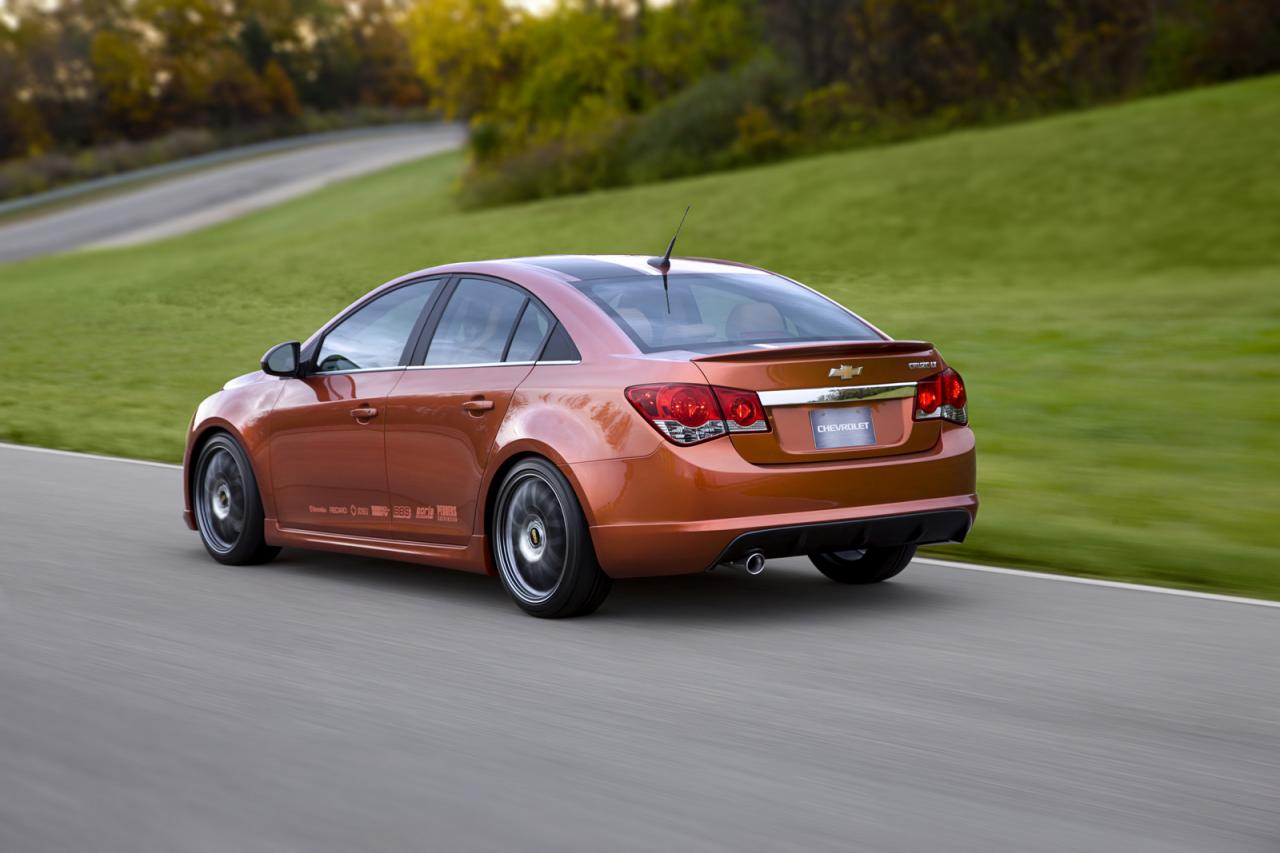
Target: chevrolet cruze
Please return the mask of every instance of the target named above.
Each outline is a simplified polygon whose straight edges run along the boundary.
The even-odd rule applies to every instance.
[[[384,284],[346,308],[304,343],[282,343],[264,354],[260,370],[235,379],[200,404],[190,427],[184,461],[186,521],[217,561],[242,565],[270,560],[285,546],[391,558],[497,575],[515,603],[534,616],[557,617],[589,613],[603,602],[614,578],[692,573],[730,565],[757,574],[768,559],[806,554],[821,573],[842,584],[880,582],[903,570],[920,544],[963,541],[976,517],[975,452],[962,379],[928,342],[896,340],[807,286],[758,268],[720,261],[622,256],[548,256],[447,265],[415,272]]]

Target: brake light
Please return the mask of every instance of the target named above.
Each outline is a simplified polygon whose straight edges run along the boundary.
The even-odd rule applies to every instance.
[[[916,406],[917,418],[924,416],[934,417],[941,400],[941,390],[940,375],[935,375],[919,382],[916,389]]]
[[[967,402],[965,386],[961,377],[955,370],[948,368],[941,375],[941,380],[943,404],[956,408],[964,409]]]
[[[755,392],[693,384],[660,384],[629,387],[625,392],[627,399],[665,437],[678,445],[689,445],[712,439],[731,432],[766,432],[769,428],[763,406]]]
[[[962,425],[967,423],[967,394],[962,378],[953,368],[946,368],[940,373],[918,382],[916,390],[914,420],[923,420],[939,418]]]
[[[725,418],[727,428],[731,432],[767,432],[769,427],[764,408],[759,396],[753,391],[712,386]]]

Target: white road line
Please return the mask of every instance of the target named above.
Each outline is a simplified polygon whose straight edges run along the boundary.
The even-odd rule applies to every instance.
[[[15,450],[103,461],[126,463],[169,469],[181,469],[181,465],[145,460],[54,449],[25,445],[20,445],[0,442],[0,449]]]
[[[1244,597],[1075,576],[959,562],[926,557],[915,557],[913,562],[947,568],[1060,582],[1215,601],[1280,609],[1280,601]],[[119,457],[4,443],[0,443],[0,449],[16,450],[112,462],[128,463],[168,469],[181,469],[180,465]]]
[[[1280,601],[1260,599],[1220,594],[1083,577],[950,561],[924,557],[917,557],[912,561],[941,567],[1005,575],[1020,576],[1029,578],[1168,595],[1274,608],[1280,608]]]

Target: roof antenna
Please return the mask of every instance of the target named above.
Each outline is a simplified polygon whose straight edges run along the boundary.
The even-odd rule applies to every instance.
[[[681,229],[691,207],[691,204],[685,210],[674,234],[663,257],[652,257],[646,262],[661,272],[663,280],[664,293],[668,314],[670,314],[670,304],[668,274],[671,265],[670,261],[672,253]]]

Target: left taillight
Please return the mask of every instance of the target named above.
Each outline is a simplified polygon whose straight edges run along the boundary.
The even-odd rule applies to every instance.
[[[628,400],[666,438],[679,445],[691,445],[730,433],[749,432],[767,432],[769,427],[763,406],[756,392],[708,385],[678,383],[631,386],[624,391]]]
[[[963,380],[958,372],[951,368],[946,368],[941,372],[917,383],[914,410],[914,420],[941,419],[961,425],[967,424],[967,394]]]

